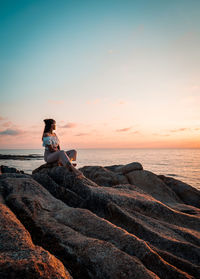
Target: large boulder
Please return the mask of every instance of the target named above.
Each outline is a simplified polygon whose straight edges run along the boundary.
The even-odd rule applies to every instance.
[[[85,176],[93,181],[99,185],[106,186],[110,187],[119,184],[128,184],[128,180],[125,176],[120,173],[116,173],[104,167],[98,166],[86,166],[84,167],[79,169]]]
[[[124,175],[132,171],[139,170],[143,170],[143,168],[141,164],[137,162],[133,162],[125,165],[117,165],[101,167],[102,166],[85,166],[82,168],[80,168],[80,172],[81,170],[85,176],[93,181],[99,185],[111,187],[112,186],[120,184],[129,184],[129,182],[126,176]]]
[[[37,168],[32,171],[33,175],[34,174],[38,172],[40,172],[41,174],[41,172],[46,170],[47,169],[51,169],[53,167],[58,166],[61,164],[58,162],[55,162],[51,163],[47,163],[43,164]]]
[[[117,172],[124,174],[128,173],[132,171],[139,170],[143,170],[143,169],[142,165],[138,162],[134,162],[124,165],[116,167],[114,171]]]
[[[0,168],[0,174],[5,173],[24,173],[24,171],[16,169],[17,168],[10,167],[3,165],[1,165]]]
[[[157,176],[172,190],[176,193],[176,194],[184,203],[200,208],[200,193],[198,190],[191,186],[179,180],[169,177],[162,175]]]
[[[147,193],[149,194],[156,199],[164,203],[175,203],[179,202],[179,203],[183,202],[181,200],[172,189],[165,184],[158,176],[151,172],[146,170],[138,170],[127,173],[126,176],[129,181],[129,183],[137,186]]]

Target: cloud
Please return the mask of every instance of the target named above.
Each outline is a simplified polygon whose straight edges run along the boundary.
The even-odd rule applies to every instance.
[[[62,126],[59,127],[63,128],[73,128],[77,126],[79,124],[76,123],[70,122]]]
[[[187,130],[189,130],[189,128],[178,128],[180,129],[175,129],[169,131],[171,132],[181,132]]]
[[[59,105],[64,104],[64,101],[62,100],[48,100],[48,103],[53,104]]]
[[[169,134],[164,134],[154,133],[152,135],[156,136],[160,136],[167,137],[171,135]]]
[[[125,132],[130,130],[132,128],[130,127],[127,128],[117,129],[116,132]]]
[[[12,123],[13,122],[9,121],[2,124],[3,127],[8,127],[12,125]]]
[[[126,101],[122,100],[118,100],[113,103],[110,104],[113,106],[120,106],[125,105],[128,103]]]
[[[132,134],[140,134],[140,131],[134,131],[132,132],[130,133]]]
[[[23,133],[23,131],[11,129],[7,129],[3,131],[0,131],[0,135],[8,135],[13,136],[18,135]]]
[[[80,133],[78,134],[74,135],[76,136],[85,136],[90,134],[88,133]]]
[[[127,102],[121,100],[121,101],[118,102],[119,105],[123,105]]]

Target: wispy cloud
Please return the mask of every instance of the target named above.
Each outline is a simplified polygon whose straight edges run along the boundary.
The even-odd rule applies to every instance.
[[[152,135],[156,136],[167,137],[171,135],[169,134],[162,134],[158,133],[154,133]]]
[[[58,126],[61,128],[73,128],[77,126],[79,124],[72,122],[70,122],[62,126]]]
[[[86,136],[90,134],[88,133],[78,133],[80,134],[78,134],[74,135],[79,137],[80,136]]]
[[[10,121],[7,122],[3,123],[2,126],[4,127],[8,127],[14,124]]]
[[[126,127],[128,128],[117,129],[116,132],[126,132],[130,130],[132,128],[130,127]]]
[[[128,104],[127,103],[127,101],[122,100],[118,100],[113,103],[111,103],[111,106],[120,106]]]
[[[191,130],[188,128],[178,128],[180,129],[175,129],[169,131],[173,133],[176,132],[183,132],[181,131]]]
[[[122,100],[118,102],[119,105],[123,105],[127,103],[126,102]]]
[[[134,131],[129,134],[140,134],[140,131],[136,130],[138,131]]]
[[[19,130],[9,129],[5,129],[7,130],[0,131],[0,135],[6,135],[13,136],[23,134],[24,132]]]

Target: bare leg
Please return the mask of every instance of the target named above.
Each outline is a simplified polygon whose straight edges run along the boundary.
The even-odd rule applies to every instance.
[[[71,161],[70,159],[64,150],[60,150],[49,154],[47,152],[46,158],[46,162],[49,163],[57,161],[61,161],[63,166],[74,173],[75,175],[79,177],[83,176],[82,172],[81,172],[74,167],[71,163]],[[76,152],[74,149],[74,151],[70,153],[71,155],[71,159],[76,158]]]

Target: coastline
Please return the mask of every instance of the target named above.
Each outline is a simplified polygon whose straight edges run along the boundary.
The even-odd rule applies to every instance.
[[[78,168],[88,165],[101,165],[103,166],[115,164],[116,161],[120,164],[126,164],[132,161],[140,161],[146,170],[147,169],[157,174],[162,174],[179,179],[199,189],[200,189],[200,149],[126,149],[77,149],[78,153],[78,158],[77,160]],[[43,149],[20,149],[4,150],[0,149],[0,154],[27,156],[30,154],[34,154],[39,157],[35,160],[33,158],[30,160],[0,160],[0,165],[5,165],[21,169],[25,172],[31,174],[32,170],[36,168],[43,163]]]
[[[112,165],[107,167],[97,166],[86,166],[80,169],[85,174],[83,178],[74,177],[74,174],[59,166],[50,164],[45,164],[34,170],[32,176],[14,169],[5,168],[0,176],[0,225],[1,235],[0,244],[2,248],[3,260],[1,264],[1,274],[8,276],[14,272],[16,276],[22,271],[26,279],[30,278],[30,272],[36,274],[40,273],[40,278],[61,278],[65,279],[80,278],[98,279],[109,278],[124,278],[125,273],[127,278],[163,278],[163,273],[167,279],[174,278],[199,278],[198,259],[200,255],[200,229],[199,225],[200,215],[200,191],[176,179],[164,176],[159,176],[147,170],[137,161],[126,165]],[[9,250],[14,251],[14,258],[10,255]],[[30,236],[34,241],[34,247],[29,240]],[[43,269],[38,268],[42,263]],[[5,267],[9,265],[9,270]],[[23,250],[23,259],[21,256]]]

